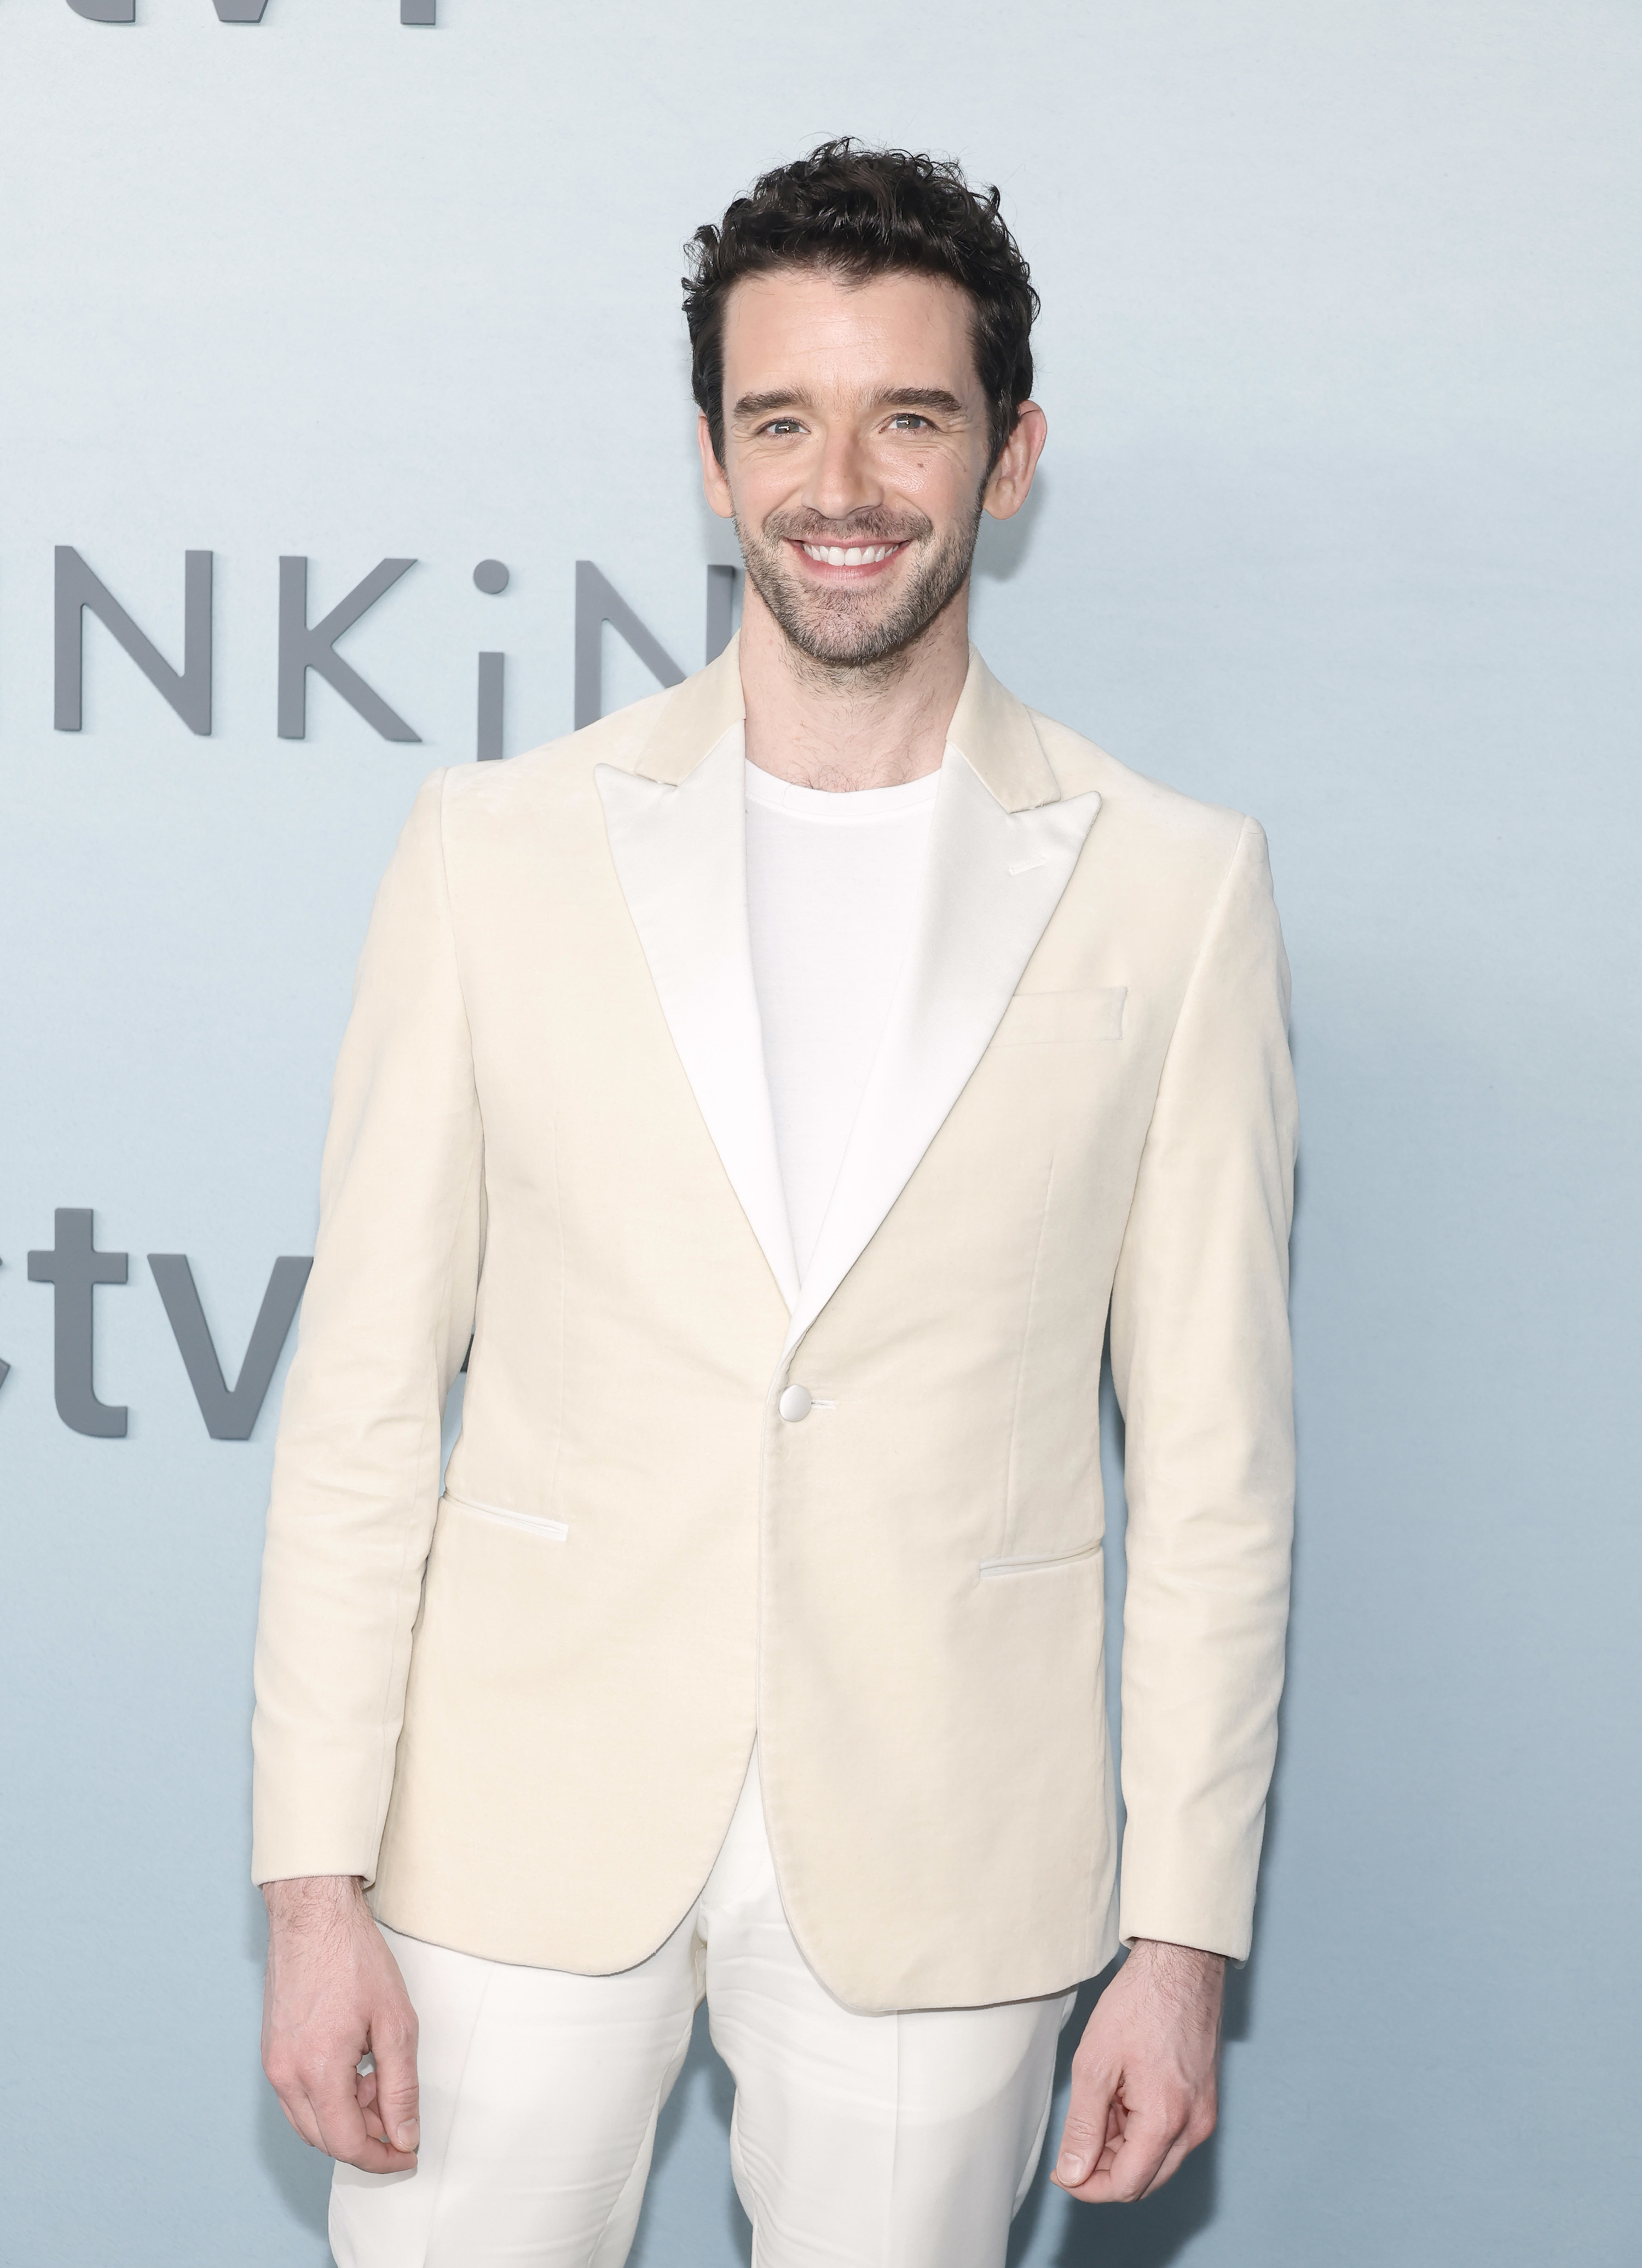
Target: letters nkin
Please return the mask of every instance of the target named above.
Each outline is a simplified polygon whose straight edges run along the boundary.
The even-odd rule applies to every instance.
[[[54,630],[54,725],[63,733],[82,730],[85,615],[94,615],[188,729],[202,737],[212,733],[213,552],[201,549],[185,552],[182,669],[173,667],[75,547],[55,546]],[[413,557],[385,557],[315,623],[309,619],[307,556],[289,554],[279,558],[277,729],[280,738],[305,739],[308,674],[317,674],[390,742],[418,743],[422,736],[335,650],[337,640],[418,563]],[[607,623],[665,687],[681,681],[682,671],[594,562],[575,562],[574,723],[578,729],[602,715],[602,630]],[[475,754],[482,762],[504,755],[504,653],[479,654]],[[711,564],[706,568],[705,659],[715,659],[733,634],[736,570]],[[485,559],[473,571],[475,585],[493,596],[506,589],[510,575],[502,562]]]
[[[66,0],[70,11],[86,20],[106,24],[132,24],[136,20],[136,0]],[[213,0],[217,17],[224,24],[258,24],[262,21],[269,0]],[[431,26],[437,24],[437,0],[400,0],[399,20],[402,26]]]

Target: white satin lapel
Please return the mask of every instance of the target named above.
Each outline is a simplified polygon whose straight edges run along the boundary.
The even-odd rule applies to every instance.
[[[737,721],[683,779],[673,784],[602,763],[594,769],[615,868],[673,1041],[727,1175],[790,1308],[798,1301],[797,1272],[777,1155],[751,962],[747,909],[743,725]]]
[[[1012,812],[1005,807],[955,747],[947,747],[932,817],[913,942],[787,1336],[785,1353],[791,1353],[882,1223],[975,1070],[1064,889],[1101,803],[1094,792]]]

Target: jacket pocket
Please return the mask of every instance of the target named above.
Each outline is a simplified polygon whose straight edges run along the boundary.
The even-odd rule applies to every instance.
[[[1118,986],[1016,994],[1006,1009],[994,1036],[995,1046],[1069,1044],[1121,1041],[1127,987]]]
[[[511,1508],[463,1497],[447,1491],[442,1501],[479,1518],[538,1535],[545,1541],[562,1543],[567,1542],[570,1530],[567,1522],[544,1516],[522,1513]]]
[[[1044,1556],[1021,1556],[991,1559],[980,1563],[978,1572],[983,1580],[1046,1572],[1074,1565],[1101,1555],[1103,1543],[1097,1541],[1069,1553]]]

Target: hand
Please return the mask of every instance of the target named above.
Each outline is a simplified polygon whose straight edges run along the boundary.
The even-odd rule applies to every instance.
[[[1215,2127],[1225,1957],[1159,1941],[1139,1940],[1097,2003],[1073,2060],[1071,2095],[1054,2180],[1082,2202],[1131,2202],[1154,2193]]]
[[[314,1876],[264,1884],[270,1928],[261,2042],[263,2066],[291,2124],[310,2145],[364,2170],[379,2174],[415,2168],[419,2133],[416,2051],[418,2025],[397,1965],[365,1904],[359,1879],[353,1876]],[[368,2051],[375,2070],[361,2075],[357,2066]]]

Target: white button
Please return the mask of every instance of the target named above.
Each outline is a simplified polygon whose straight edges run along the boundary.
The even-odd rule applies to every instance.
[[[780,1397],[778,1406],[781,1418],[790,1423],[797,1423],[807,1417],[813,1405],[811,1394],[802,1384],[792,1383],[784,1389]]]

